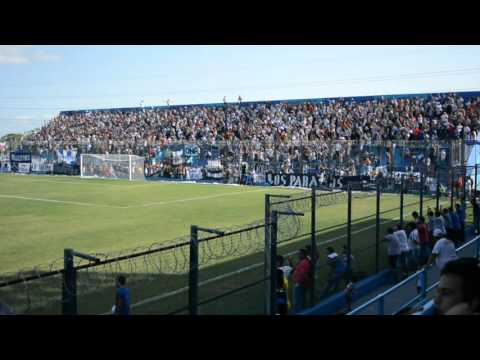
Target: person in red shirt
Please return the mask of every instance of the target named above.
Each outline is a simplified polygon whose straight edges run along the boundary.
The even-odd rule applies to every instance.
[[[302,248],[299,251],[298,255],[300,260],[298,264],[294,267],[292,279],[294,284],[294,312],[297,312],[303,309],[305,305],[306,292],[310,286],[310,274],[311,264],[307,256],[307,250]]]
[[[422,215],[418,219],[417,227],[419,239],[420,249],[420,264],[423,265],[426,263],[430,255],[431,249],[431,242],[427,226],[425,223],[425,219]]]

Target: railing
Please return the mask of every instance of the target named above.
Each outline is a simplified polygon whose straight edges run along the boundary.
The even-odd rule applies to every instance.
[[[399,314],[413,305],[426,300],[429,293],[438,286],[438,280],[429,286],[428,285],[428,278],[438,274],[438,270],[435,267],[425,268],[415,273],[367,302],[348,313],[347,315],[359,315],[369,313],[367,314],[372,314],[372,309],[376,304],[377,310],[374,315],[384,315],[388,312],[385,310],[385,302],[391,294],[395,293],[397,290],[407,286],[420,278],[421,284],[421,292],[406,302],[396,307],[395,311],[391,311],[387,314],[394,315]],[[476,237],[456,249],[456,251],[459,257],[464,257],[469,256],[478,258],[480,254],[480,236],[476,236]]]

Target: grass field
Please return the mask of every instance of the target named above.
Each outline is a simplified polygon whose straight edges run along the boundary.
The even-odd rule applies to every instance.
[[[71,248],[83,252],[110,252],[160,242],[189,234],[191,225],[221,228],[244,224],[262,219],[264,215],[264,193],[292,193],[296,190],[237,186],[182,184],[151,182],[137,182],[82,179],[67,177],[53,177],[2,175],[0,179],[0,227],[2,235],[0,241],[0,273],[15,271],[21,268],[27,268],[62,257],[64,248]]]
[[[66,177],[4,175],[0,179],[0,274],[11,273],[62,258],[64,247],[87,253],[108,253],[166,242],[178,237],[188,235],[192,224],[223,229],[246,224],[264,219],[264,194],[292,194],[305,192],[301,190],[267,187],[260,187],[97,180]],[[148,280],[132,284],[133,313],[165,313],[186,305],[186,292],[187,274],[143,274],[132,269],[130,276]],[[202,268],[200,274],[201,287],[200,299],[209,298],[262,277],[263,267],[263,252],[252,252],[240,257],[233,254]],[[375,197],[354,199],[352,237],[352,247],[359,269],[370,274],[375,265]],[[325,256],[325,247],[330,243],[339,250],[346,241],[346,202],[318,208],[317,213],[317,241],[320,246],[320,257]],[[263,309],[263,284],[201,307],[201,313],[227,313],[240,314],[261,313]],[[82,313],[100,313],[108,311],[112,304],[113,285],[80,297],[78,306]],[[382,237],[386,228],[399,219],[399,195],[383,195],[381,204],[382,218]],[[279,253],[290,254],[309,241],[307,237],[298,237],[279,246]],[[409,219],[411,211],[418,210],[416,195],[405,195],[405,219]],[[48,282],[39,282],[43,295],[49,291],[58,298],[58,284],[49,289]],[[35,309],[34,313],[58,313],[59,308],[57,304],[43,309]],[[308,213],[301,224],[305,233],[311,228]],[[321,265],[318,275],[319,281],[327,277],[327,268]],[[381,267],[386,266],[385,245],[381,245]],[[86,284],[93,278],[82,275]],[[425,206],[434,206],[434,202],[429,199]],[[4,294],[3,296],[13,298],[15,294]]]

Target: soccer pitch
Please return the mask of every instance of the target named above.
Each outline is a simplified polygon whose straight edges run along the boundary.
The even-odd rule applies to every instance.
[[[157,182],[132,182],[120,180],[102,180],[47,176],[1,175],[0,180],[0,273],[10,272],[48,262],[63,256],[63,248],[70,248],[87,253],[101,252],[106,253],[158,243],[190,234],[190,225],[219,228],[241,225],[264,219],[264,193],[279,194],[293,193],[299,190],[259,187]]]
[[[191,225],[224,229],[263,220],[265,194],[292,194],[306,192],[302,190],[281,188],[158,182],[133,182],[118,180],[81,179],[77,177],[31,176],[3,174],[0,179],[0,275],[49,263],[62,258],[64,248],[71,248],[84,253],[110,253],[165,242],[189,234]],[[263,253],[252,254],[239,257],[233,256],[211,264],[200,272],[200,298],[209,298],[262,277],[263,265]],[[168,276],[164,274],[154,274],[158,279],[132,285],[132,313],[165,313],[186,304],[187,275]],[[352,247],[359,270],[370,273],[375,265],[375,196],[353,199],[352,220]],[[347,204],[343,202],[317,208],[317,236],[322,266],[326,246],[333,245],[339,252],[346,241]],[[214,304],[202,307],[201,313],[228,313],[239,314],[262,313],[263,284]],[[112,306],[113,282],[111,286],[78,299],[82,313],[104,313]],[[396,223],[400,216],[398,195],[383,194],[381,204],[382,238],[387,227]],[[309,236],[280,244],[278,252],[285,255],[293,253],[309,242]],[[404,219],[408,221],[411,211],[418,210],[418,195],[405,195]],[[386,246],[382,244],[380,250],[382,269],[386,264]],[[327,276],[327,267],[321,266],[318,275],[320,284]],[[309,212],[303,220],[303,234],[310,230]],[[425,208],[436,205],[432,199],[426,199]],[[58,308],[46,310],[47,313],[58,313]]]

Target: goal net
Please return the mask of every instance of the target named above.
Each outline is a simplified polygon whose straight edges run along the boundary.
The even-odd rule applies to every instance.
[[[111,154],[82,154],[80,160],[81,177],[86,178],[124,179],[133,180],[144,180],[144,158],[135,155]]]

